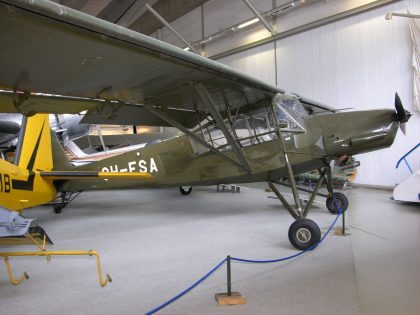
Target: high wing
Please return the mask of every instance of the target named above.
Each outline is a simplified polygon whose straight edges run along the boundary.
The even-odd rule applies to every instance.
[[[45,0],[0,0],[0,41],[2,45],[0,52],[0,88],[7,91],[0,93],[0,112],[20,112],[31,115],[37,112],[76,113],[88,110],[84,123],[113,123],[155,125],[168,125],[167,121],[163,121],[142,107],[148,104],[160,110],[182,125],[189,128],[195,125],[197,113],[209,113],[208,106],[198,92],[197,85],[204,89],[219,112],[244,106],[270,102],[274,95],[285,92],[277,87],[216,62],[119,26]]]

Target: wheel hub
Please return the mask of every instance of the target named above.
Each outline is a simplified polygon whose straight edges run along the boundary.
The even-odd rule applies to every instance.
[[[342,202],[341,201],[336,199],[335,202],[336,207],[339,209],[342,207]]]
[[[296,235],[297,238],[300,242],[305,243],[309,242],[311,238],[311,232],[306,228],[301,228],[297,230]]]

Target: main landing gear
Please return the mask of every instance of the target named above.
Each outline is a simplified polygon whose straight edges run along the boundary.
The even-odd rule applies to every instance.
[[[321,232],[317,223],[311,220],[306,218],[312,206],[314,200],[317,195],[323,195],[318,193],[323,181],[326,181],[328,192],[326,203],[328,210],[332,213],[336,214],[347,209],[348,205],[348,200],[344,194],[340,193],[336,193],[333,191],[331,171],[331,167],[329,165],[317,170],[319,171],[320,176],[316,184],[315,188],[311,193],[310,197],[304,209],[302,207],[301,201],[299,197],[298,186],[297,186],[293,176],[288,177],[291,183],[290,187],[292,190],[295,202],[295,208],[291,206],[280,192],[275,185],[276,182],[272,181],[268,183],[270,187],[295,220],[295,222],[290,226],[288,234],[290,243],[296,248],[300,250],[306,250],[318,243],[321,239]],[[290,164],[289,173],[289,174],[293,175]]]
[[[75,192],[62,192],[58,195],[53,203],[52,202],[54,212],[59,215],[65,207],[82,193],[82,191],[77,191]]]
[[[328,196],[326,202],[327,209],[333,214],[336,214],[341,210],[339,209],[343,209],[343,211],[347,210],[348,206],[349,203],[347,198],[343,193],[335,192],[331,195],[333,196]]]
[[[319,226],[314,221],[304,218],[300,218],[302,219],[298,219],[290,226],[288,234],[289,240],[293,246],[299,249],[304,250],[315,244],[320,241],[321,236],[321,232]]]

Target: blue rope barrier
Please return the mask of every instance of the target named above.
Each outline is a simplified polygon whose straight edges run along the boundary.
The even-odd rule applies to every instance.
[[[225,263],[227,259],[226,258],[223,260],[210,271],[204,276],[201,278],[188,288],[183,291],[171,299],[152,310],[146,313],[145,314],[145,315],[149,315],[153,314],[167,306],[180,298],[184,295],[189,292],[201,283],[217,270]]]
[[[284,261],[289,260],[304,254],[305,253],[311,250],[312,250],[321,244],[335,225],[337,221],[342,214],[342,210],[341,207],[335,219],[327,231],[324,235],[320,240],[320,241],[306,249],[296,254],[281,258],[277,259],[267,260],[255,260],[232,257],[231,256],[231,260],[240,262],[251,263],[271,263]]]
[[[320,240],[320,241],[313,245],[307,249],[293,255],[277,259],[269,260],[255,260],[230,257],[230,259],[235,261],[249,263],[271,263],[289,260],[299,256],[315,248],[321,244],[335,225],[337,221],[342,214],[344,209],[340,208],[339,207],[339,211],[335,219],[327,231],[324,235]],[[223,266],[223,264],[228,260],[225,258],[205,275],[197,281],[192,285],[177,295],[150,311],[144,314],[146,315],[150,315],[155,313],[164,308],[170,304],[174,302],[189,292],[200,284],[216,271]],[[335,197],[334,202],[336,203]]]

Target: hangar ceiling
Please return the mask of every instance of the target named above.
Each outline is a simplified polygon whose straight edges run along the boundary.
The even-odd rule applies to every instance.
[[[158,29],[163,27],[163,24],[159,21],[149,12],[145,8],[146,3],[151,5],[164,19],[170,23],[189,12],[200,6],[210,0],[53,0],[55,2],[92,15],[110,22],[118,24],[147,35],[154,33]]]
[[[55,2],[72,8],[147,35],[151,36],[213,59],[218,59],[301,32],[368,10],[400,0],[266,0],[234,0],[230,1],[206,0],[52,0]],[[179,24],[180,18],[186,16],[201,6],[201,17],[195,20],[184,21],[184,30],[179,30]],[[218,44],[228,38],[228,43],[224,45]],[[208,14],[212,15],[213,21],[208,21]],[[232,7],[236,7],[233,12],[227,13]],[[193,38],[183,38],[189,36]]]

